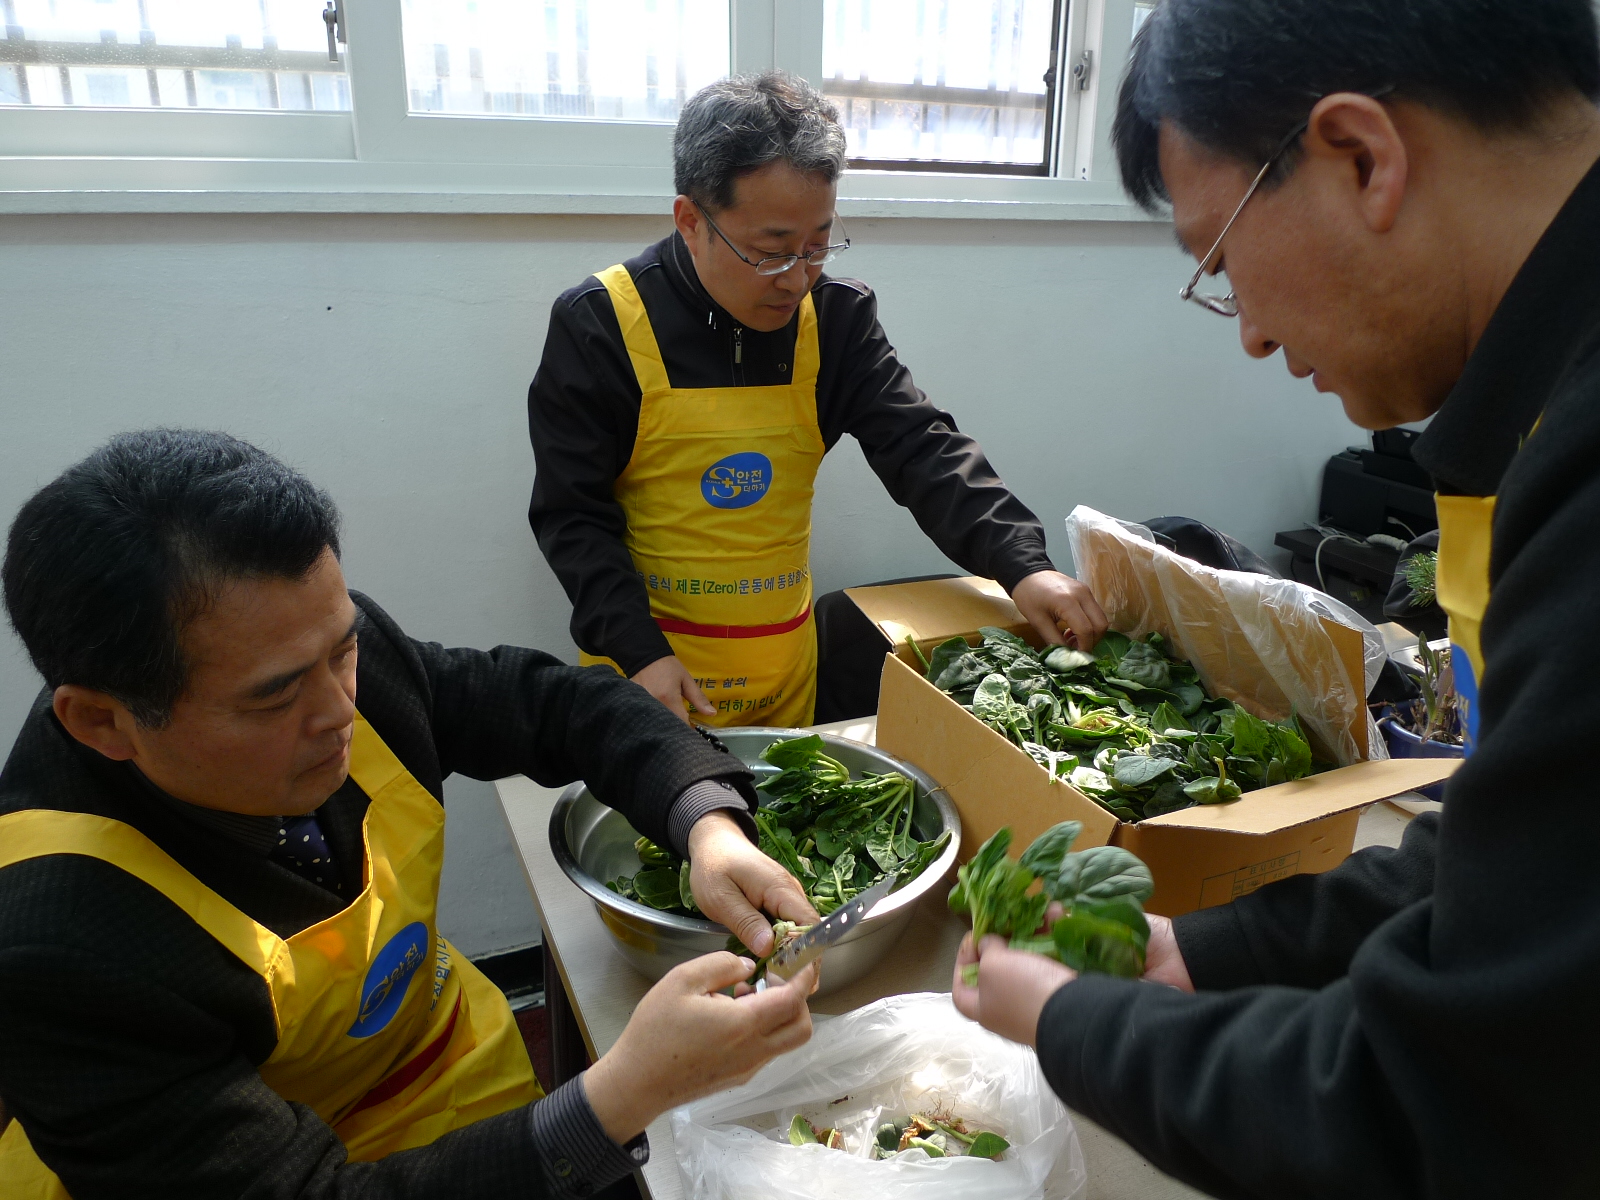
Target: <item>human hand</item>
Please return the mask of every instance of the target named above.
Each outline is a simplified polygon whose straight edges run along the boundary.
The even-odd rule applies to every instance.
[[[770,987],[758,994],[744,987],[737,999],[721,991],[748,978],[755,963],[730,953],[720,952],[694,959],[673,969],[645,994],[616,1044],[583,1075],[585,1094],[606,1135],[620,1146],[638,1135],[660,1114],[683,1103],[745,1082],[766,1062],[805,1043],[813,1032],[806,999],[814,979],[802,972],[791,985]]]
[[[1011,1041],[1036,1048],[1036,1030],[1044,1005],[1060,987],[1078,978],[1075,972],[1052,959],[1036,954],[1008,948],[1005,938],[990,935],[977,948],[969,932],[960,945],[952,983],[952,998],[958,1011]],[[965,966],[978,963],[978,984],[967,984],[962,973]]]
[[[716,711],[682,663],[674,656],[669,655],[650,664],[632,676],[632,681],[643,687],[676,715],[688,723],[690,719],[685,703],[704,716],[714,716]]]
[[[701,910],[709,918],[726,926],[751,950],[764,957],[773,946],[773,932],[763,912],[801,924],[812,924],[820,919],[798,882],[784,867],[760,851],[726,812],[714,811],[700,818],[690,830],[687,847],[691,866],[691,888]]]
[[[1176,940],[1171,919],[1151,914],[1145,914],[1151,933],[1146,949],[1146,969],[1143,976],[1144,980],[1174,987],[1182,991],[1192,993],[1196,990]]]
[[[1077,580],[1056,571],[1041,571],[1024,577],[1012,592],[1012,598],[1021,613],[1048,644],[1066,644],[1061,627],[1066,627],[1079,649],[1089,652],[1106,631],[1108,621],[1101,607],[1087,586]]]

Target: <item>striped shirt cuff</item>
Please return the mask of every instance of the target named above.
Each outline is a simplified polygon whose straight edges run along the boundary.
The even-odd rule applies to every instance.
[[[670,846],[679,857],[688,858],[688,835],[695,823],[710,812],[726,810],[753,843],[758,842],[758,833],[747,801],[735,788],[719,780],[709,779],[693,784],[682,792],[671,808],[668,819],[668,834]]]
[[[529,1108],[532,1143],[548,1184],[548,1195],[561,1198],[589,1196],[643,1167],[649,1160],[649,1142],[644,1133],[620,1147],[608,1137],[587,1100],[580,1074]]]

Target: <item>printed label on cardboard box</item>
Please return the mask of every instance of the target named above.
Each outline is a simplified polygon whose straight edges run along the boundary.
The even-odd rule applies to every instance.
[[[1298,873],[1300,868],[1300,852],[1278,856],[1225,873],[1208,877],[1203,881],[1198,907],[1203,908],[1224,904],[1256,890],[1265,884],[1283,879]]]

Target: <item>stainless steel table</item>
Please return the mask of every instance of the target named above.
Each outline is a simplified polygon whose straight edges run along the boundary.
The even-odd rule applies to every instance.
[[[554,861],[548,837],[549,817],[559,793],[519,776],[497,781],[496,788],[542,923],[547,969],[545,984],[552,1020],[552,1039],[558,1077],[566,1078],[612,1047],[650,983],[615,952],[590,900],[566,878]],[[857,983],[813,1002],[813,1012],[839,1015],[890,994],[949,990],[956,949],[967,926],[944,907],[942,888],[924,900],[915,927],[919,936],[905,938],[888,959]],[[1158,1171],[1122,1141],[1080,1115],[1074,1114],[1088,1172],[1087,1200],[1177,1200],[1201,1195]],[[683,1193],[669,1122],[663,1117],[650,1126],[651,1161],[639,1175],[642,1192],[652,1200],[679,1200]],[[1380,803],[1364,813],[1356,845],[1397,844],[1412,808]],[[871,719],[818,727],[869,743],[874,739],[876,722]],[[556,1026],[565,1009],[571,1013],[583,1044],[563,1043]]]

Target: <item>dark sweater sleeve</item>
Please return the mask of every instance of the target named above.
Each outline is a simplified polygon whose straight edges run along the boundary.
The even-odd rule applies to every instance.
[[[1066,985],[1047,1003],[1038,1028],[1039,1060],[1062,1100],[1128,1140],[1161,1168],[1222,1197],[1580,1196],[1600,1194],[1600,1149],[1590,1082],[1600,1070],[1600,1026],[1593,1013],[1600,986],[1600,874],[1593,865],[1600,829],[1594,767],[1586,748],[1600,719],[1600,642],[1589,636],[1600,579],[1592,532],[1600,525],[1600,385],[1553,407],[1508,476],[1495,519],[1495,582],[1484,622],[1480,744],[1447,785],[1434,862],[1432,894],[1389,916],[1359,944],[1344,978],[1317,989],[1264,986],[1189,995],[1147,984],[1091,977]],[[1286,916],[1247,919],[1275,970],[1300,970],[1313,980],[1333,966],[1284,952],[1281,931],[1307,928],[1305,897],[1278,884],[1262,890],[1259,904],[1273,907],[1284,894]],[[1349,933],[1323,939],[1339,948]]]
[[[1316,988],[1345,977],[1351,961],[1364,939],[1393,915],[1431,895],[1439,818],[1428,813],[1411,821],[1399,848],[1373,847],[1359,852],[1333,871],[1293,877],[1232,902],[1175,918],[1174,931],[1188,971],[1198,989],[1211,990],[1266,984]]]
[[[753,776],[743,764],[682,722],[642,688],[604,667],[574,667],[532,649],[502,646],[487,651],[443,646],[407,638],[381,609],[362,596],[358,601],[380,634],[412,662],[419,678],[442,777],[457,773],[483,781],[523,774],[550,788],[583,779],[599,800],[623,813],[639,832],[661,845],[671,845],[669,825],[675,801],[692,785],[708,779],[728,783],[754,808]]]
[[[559,299],[553,307],[542,359],[528,395],[529,430],[537,468],[528,517],[539,547],[572,602],[571,634],[579,647],[591,654],[609,656],[630,676],[673,650],[651,616],[648,595],[625,546],[626,517],[612,490],[632,454],[637,431],[640,391],[605,290],[575,290]]]
[[[837,380],[841,395],[826,399],[830,418],[836,410],[842,431],[853,435],[893,500],[910,511],[921,529],[945,555],[970,573],[998,580],[1009,592],[1027,575],[1053,568],[1038,518],[1005,486],[976,441],[959,431],[952,416],[934,405],[913,381],[878,321],[875,295],[866,289],[852,307]],[[835,281],[827,286],[853,288],[847,281]]]

